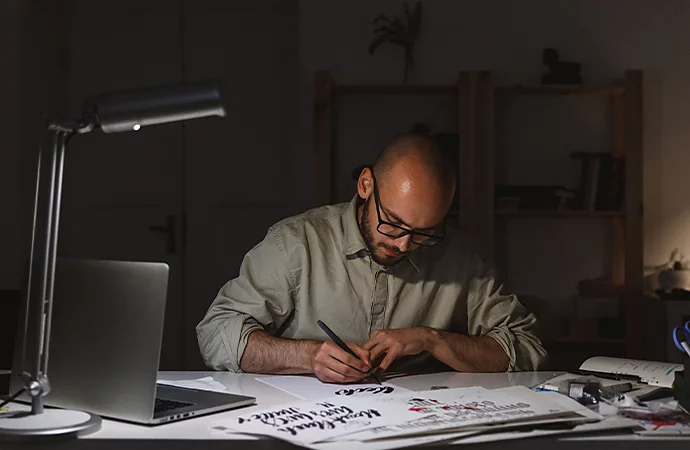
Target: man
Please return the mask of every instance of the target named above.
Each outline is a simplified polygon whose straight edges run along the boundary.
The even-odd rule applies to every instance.
[[[395,360],[432,358],[458,371],[488,372],[514,370],[537,370],[547,355],[535,334],[536,320],[514,296],[501,294],[499,285],[462,237],[445,224],[456,186],[455,171],[431,137],[410,132],[395,138],[381,153],[372,168],[363,169],[358,180],[356,196],[348,203],[317,208],[279,222],[270,228],[265,239],[246,254],[238,277],[225,284],[196,330],[202,355],[209,368],[237,371],[280,374],[314,373],[323,382],[356,382],[365,378],[372,367],[385,372]],[[322,319],[360,358],[355,358],[330,341],[316,323]]]

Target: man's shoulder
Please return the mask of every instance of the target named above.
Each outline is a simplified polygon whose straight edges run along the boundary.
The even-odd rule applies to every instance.
[[[335,204],[316,207],[300,213],[287,217],[277,222],[271,226],[271,230],[275,233],[282,234],[297,234],[301,236],[308,229],[320,232],[326,232],[338,228],[340,224],[342,216],[348,207],[348,203],[339,203]]]

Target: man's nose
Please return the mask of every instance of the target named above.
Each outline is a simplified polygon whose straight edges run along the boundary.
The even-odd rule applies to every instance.
[[[411,241],[411,236],[412,235],[408,234],[406,235],[401,237],[397,239],[398,248],[399,248],[401,252],[407,252],[412,244]]]

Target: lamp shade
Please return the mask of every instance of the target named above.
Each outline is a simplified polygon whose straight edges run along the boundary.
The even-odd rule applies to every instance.
[[[213,81],[202,81],[193,83],[143,88],[109,93],[87,98],[84,103],[84,114],[95,128],[101,128],[104,133],[113,133],[131,131],[137,131],[140,127],[214,116],[225,116],[226,112],[223,105],[219,84]]]

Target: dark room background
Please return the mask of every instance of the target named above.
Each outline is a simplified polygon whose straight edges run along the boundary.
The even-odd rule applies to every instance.
[[[75,141],[67,155],[60,252],[65,255],[114,259],[168,261],[172,271],[163,363],[169,367],[200,367],[194,327],[223,283],[236,275],[244,253],[260,240],[273,222],[313,206],[313,79],[315,71],[329,70],[339,83],[401,83],[402,61],[399,48],[383,47],[372,57],[366,50],[372,37],[372,18],[378,13],[398,13],[401,1],[267,0],[238,1],[228,0],[2,0],[0,8],[0,290],[20,290],[27,246],[41,110],[74,115],[85,96],[117,89],[209,78],[222,78],[229,106],[227,118],[158,127],[121,135],[93,133]],[[649,270],[666,261],[674,247],[690,252],[690,206],[687,201],[690,129],[685,122],[690,115],[690,2],[682,0],[574,0],[558,2],[543,0],[505,1],[424,0],[424,18],[411,82],[425,84],[454,83],[460,70],[491,70],[497,83],[537,83],[542,72],[541,49],[555,46],[565,58],[580,62],[586,83],[609,83],[629,69],[645,70],[644,143],[644,261]],[[545,225],[538,220],[509,226],[508,260],[517,268],[506,287],[560,302],[570,296],[578,279],[597,276],[606,263],[607,235],[598,221]],[[507,180],[576,183],[578,173],[566,156],[577,150],[600,151],[608,144],[599,103],[589,100],[567,106],[574,127],[560,124],[557,131],[540,103],[508,104],[495,126],[504,131],[500,142],[516,141],[524,127],[541,127],[560,141],[553,154],[528,144],[512,146],[501,173]],[[371,98],[354,98],[339,105],[335,171],[340,201],[355,194],[348,179],[351,168],[373,157],[391,134],[421,120],[441,131],[450,126],[447,103],[433,99],[381,102]],[[149,228],[169,224],[175,233],[174,248],[169,247],[167,234]],[[559,274],[547,274],[555,257],[561,260]]]

